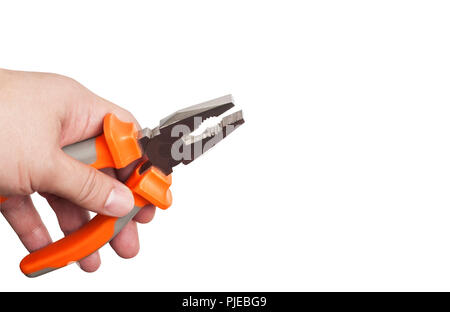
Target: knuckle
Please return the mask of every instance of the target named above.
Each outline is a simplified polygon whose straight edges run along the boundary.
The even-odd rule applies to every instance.
[[[28,195],[33,193],[35,189],[34,190],[32,179],[32,175],[30,174],[30,170],[21,162],[19,162],[17,166],[17,185],[15,188],[17,193],[21,195]]]
[[[41,232],[47,231],[46,230],[43,224],[36,224],[22,231],[18,231],[17,234],[20,240],[22,241],[29,240],[35,236],[39,235],[40,231]]]
[[[100,180],[101,180],[100,172],[92,168],[88,170],[80,189],[80,190],[77,196],[78,201],[81,205],[88,204],[92,202],[101,195],[102,185]]]
[[[127,122],[131,122],[135,124],[137,128],[141,129],[141,127],[139,123],[132,113],[126,109],[115,105],[115,109],[113,111],[121,120]]]
[[[59,176],[55,173],[59,171],[58,164],[52,154],[50,153],[51,149],[41,149],[43,150],[42,154],[39,159],[36,163],[31,170],[30,177],[30,183],[32,191],[44,191],[51,187],[55,180]]]
[[[68,85],[75,85],[79,84],[76,80],[70,77],[64,75],[53,73],[49,73],[51,74],[48,74],[50,79],[51,79],[62,84]]]

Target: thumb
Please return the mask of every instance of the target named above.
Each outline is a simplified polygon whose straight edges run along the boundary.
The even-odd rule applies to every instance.
[[[134,208],[134,199],[130,190],[123,184],[117,180],[99,171],[72,158],[59,150],[50,170],[46,173],[46,177],[42,183],[40,183],[38,191],[43,192],[50,193],[66,199],[88,210],[105,215],[119,217],[126,215]]]

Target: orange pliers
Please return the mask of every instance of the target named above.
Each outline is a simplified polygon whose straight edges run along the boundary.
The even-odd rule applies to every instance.
[[[135,161],[142,158],[142,162],[138,165],[126,183],[134,195],[135,207],[129,214],[121,218],[97,215],[81,229],[41,249],[31,253],[21,261],[20,266],[23,273],[29,277],[36,277],[78,261],[91,254],[113,239],[121,230],[138,212],[140,208],[150,203],[162,209],[166,209],[172,204],[172,196],[169,188],[172,181],[171,173],[173,167],[180,163],[188,164],[216,144],[244,122],[242,111],[238,111],[223,118],[220,122],[197,135],[191,135],[200,125],[207,118],[220,115],[234,106],[231,94],[210,101],[182,109],[161,120],[160,125],[153,129],[146,128],[138,132],[134,124],[122,122],[113,114],[105,115],[102,135],[64,147],[63,151],[72,157],[97,169],[108,168],[123,168]],[[0,203],[8,199],[4,197],[0,197]]]

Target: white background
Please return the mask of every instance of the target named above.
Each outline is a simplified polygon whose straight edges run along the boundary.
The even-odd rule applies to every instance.
[[[161,118],[181,107],[231,93],[244,112],[247,123],[203,157],[189,166],[176,168],[173,180],[174,204],[168,211],[159,211],[152,224],[140,226],[141,252],[134,260],[118,258],[108,246],[101,250],[103,265],[97,273],[85,274],[74,265],[35,279],[24,278],[17,265],[26,252],[6,222],[0,220],[0,290],[208,290],[212,291],[315,290],[450,290],[450,88],[450,3],[443,1],[190,1],[9,1],[0,3],[0,68],[55,72],[73,77],[98,94],[130,110],[144,126],[155,126]],[[36,200],[54,238],[62,237],[55,218],[42,200]]]

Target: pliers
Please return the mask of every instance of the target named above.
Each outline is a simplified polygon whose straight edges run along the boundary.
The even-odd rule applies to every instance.
[[[182,109],[161,120],[159,126],[152,129],[147,128],[138,131],[134,124],[122,122],[113,114],[105,115],[102,135],[63,147],[63,151],[74,158],[97,169],[108,168],[122,169],[138,159],[143,159],[125,183],[133,193],[135,204],[134,208],[128,215],[119,218],[102,215],[98,215],[80,229],[61,239],[43,248],[29,254],[20,263],[21,270],[27,277],[36,277],[78,261],[93,253],[114,238],[121,230],[139,211],[145,205],[152,204],[162,209],[166,209],[172,204],[172,195],[169,189],[172,182],[172,169],[180,163],[188,164],[197,158],[220,141],[244,122],[242,111],[237,111],[221,119],[221,121],[197,135],[192,134],[208,117],[217,117],[234,106],[232,95],[227,95],[216,99]],[[0,203],[8,199],[4,197],[0,197]]]

